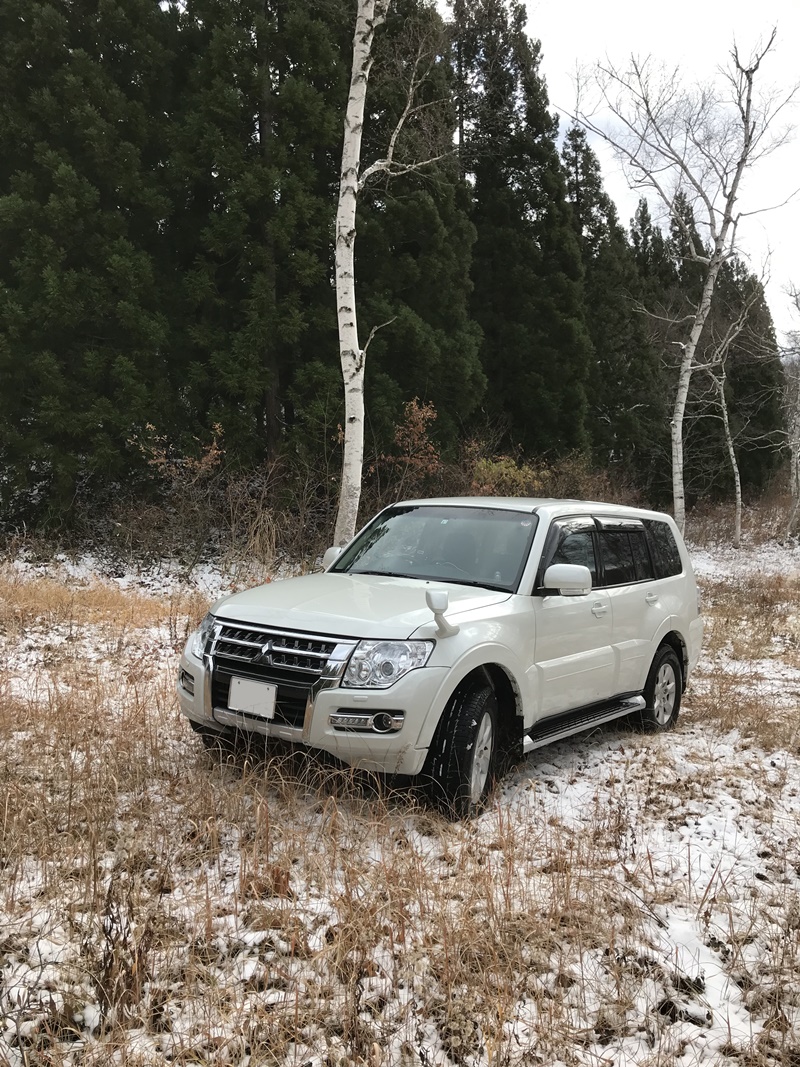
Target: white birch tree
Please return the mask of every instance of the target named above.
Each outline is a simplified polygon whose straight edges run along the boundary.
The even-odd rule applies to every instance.
[[[417,102],[417,95],[436,60],[436,50],[429,39],[420,41],[405,86],[405,104],[390,136],[385,155],[361,170],[361,150],[368,82],[374,59],[373,48],[375,32],[386,20],[392,0],[358,0],[350,85],[345,117],[339,194],[335,225],[335,271],[339,348],[345,400],[342,474],[334,539],[336,545],[344,545],[354,535],[361,493],[364,447],[364,382],[367,349],[376,331],[389,323],[373,327],[365,345],[361,348],[358,327],[355,264],[356,219],[359,196],[369,180],[379,174],[390,177],[411,172],[439,160],[442,155],[433,155],[421,161],[401,162],[396,158],[399,138],[410,119],[429,105]]]
[[[704,363],[704,368],[710,376],[713,385],[722,426],[726,450],[731,467],[734,484],[734,523],[733,546],[738,549],[741,544],[742,516],[742,485],[734,435],[732,430],[726,391],[728,364],[728,358],[732,347],[745,329],[754,306],[761,297],[761,288],[753,286],[749,295],[745,300],[737,318],[729,323],[723,336],[714,341],[711,358]]]
[[[789,345],[784,358],[784,373],[785,379],[784,406],[789,454],[789,471],[790,505],[786,531],[787,536],[794,536],[800,529],[800,333],[792,333],[789,339]],[[794,289],[789,293],[799,314],[800,312],[800,290]]]
[[[788,447],[789,451],[789,473],[790,505],[786,531],[787,536],[793,536],[800,531],[800,335],[796,335],[796,350],[787,357],[784,368],[785,374],[785,405]]]
[[[672,322],[686,338],[678,343],[682,350],[671,414],[671,455],[674,517],[680,529],[685,527],[684,417],[698,346],[710,311],[717,278],[723,263],[737,253],[737,227],[743,215],[737,206],[745,173],[761,159],[785,142],[788,130],[776,128],[781,111],[796,97],[797,86],[784,94],[756,93],[757,75],[776,38],[774,30],[766,44],[758,46],[745,61],[734,44],[727,69],[722,72],[723,90],[713,85],[686,88],[677,70],[669,74],[655,69],[652,61],[632,57],[627,71],[609,64],[598,64],[595,80],[597,96],[591,113],[578,107],[577,120],[611,146],[624,168],[631,188],[649,192],[657,198],[686,239],[689,257],[703,269],[701,295],[688,314]],[[703,237],[699,244],[680,208],[683,202],[691,206]]]

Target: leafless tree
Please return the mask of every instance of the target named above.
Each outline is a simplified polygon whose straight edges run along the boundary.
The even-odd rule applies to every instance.
[[[650,60],[632,57],[626,69],[607,63],[598,65],[593,82],[592,106],[579,104],[576,117],[583,125],[610,145],[623,166],[631,188],[651,193],[660,201],[687,243],[687,256],[701,267],[703,280],[700,296],[687,313],[671,321],[684,340],[671,414],[671,451],[674,515],[681,530],[685,526],[684,415],[699,344],[710,310],[720,267],[737,252],[737,228],[743,215],[737,207],[744,176],[762,159],[785,142],[789,131],[779,126],[785,109],[797,97],[797,85],[783,93],[756,90],[762,63],[775,44],[775,30],[765,44],[760,44],[746,60],[734,44],[727,66],[713,85],[687,86],[678,70],[667,72]],[[688,203],[699,228],[700,240],[694,233],[683,208]],[[587,85],[583,85],[579,99],[586,99]]]
[[[787,537],[800,532],[800,333],[794,333],[789,335],[789,340],[784,359],[784,373],[785,383],[784,402],[790,469],[790,508],[787,526]],[[794,289],[789,293],[800,316],[800,290]]]
[[[739,548],[741,543],[742,507],[742,493],[741,478],[734,437],[731,427],[726,389],[728,368],[728,357],[732,344],[745,327],[749,308],[745,307],[739,319],[730,324],[724,335],[715,346],[715,353],[713,358],[705,364],[705,369],[711,379],[717,407],[722,424],[726,450],[729,458],[734,484],[735,516],[733,542],[734,548]]]
[[[405,89],[403,106],[388,141],[384,155],[361,170],[362,139],[368,83],[374,60],[374,39],[376,31],[386,20],[392,0],[358,0],[350,87],[345,117],[340,186],[335,226],[335,272],[339,347],[345,399],[344,450],[338,510],[334,538],[336,545],[346,544],[355,531],[361,492],[364,444],[364,382],[367,349],[376,331],[389,323],[374,326],[363,348],[360,344],[357,315],[355,260],[356,219],[359,196],[369,181],[380,175],[389,178],[420,169],[441,158],[441,154],[429,154],[423,160],[403,161],[399,158],[399,143],[404,130],[428,111],[429,102],[419,100],[419,91],[426,82],[438,56],[436,42],[423,34],[417,42],[411,59],[403,73]]]

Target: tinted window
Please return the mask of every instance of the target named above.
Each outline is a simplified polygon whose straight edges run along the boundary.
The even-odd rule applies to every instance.
[[[602,530],[599,535],[600,550],[603,567],[603,585],[615,585],[631,583],[636,581],[636,569],[629,534],[624,531]]]
[[[593,537],[591,531],[585,530],[577,532],[568,532],[558,545],[551,560],[551,564],[568,564],[585,566],[590,570],[594,584],[597,570],[595,557]]]
[[[641,581],[653,579],[655,574],[648,547],[645,535],[644,530],[640,532],[631,532],[629,535],[634,558],[637,580]]]
[[[657,520],[644,520],[648,533],[657,577],[662,578],[682,573],[682,564],[678,547],[673,534],[667,523]]]

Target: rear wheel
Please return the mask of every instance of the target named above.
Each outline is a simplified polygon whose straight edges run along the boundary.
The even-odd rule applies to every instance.
[[[666,645],[660,648],[654,659],[643,694],[646,704],[645,708],[641,713],[642,728],[652,732],[671,729],[676,723],[680,707],[682,691],[682,672],[679,660],[674,650]]]
[[[486,678],[474,678],[465,682],[451,698],[436,729],[423,773],[427,778],[429,794],[436,805],[452,818],[464,818],[479,811],[484,805],[495,778],[498,726],[498,706],[494,689]]]

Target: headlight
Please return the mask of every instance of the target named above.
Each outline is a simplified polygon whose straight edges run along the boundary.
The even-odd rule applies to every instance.
[[[202,659],[205,647],[211,636],[215,621],[214,616],[208,613],[202,621],[199,628],[193,633],[190,649],[192,654],[198,659]]]
[[[344,675],[343,685],[351,687],[370,688],[388,688],[411,670],[425,665],[431,655],[434,645],[433,641],[406,641],[362,640],[356,647],[351,657]]]

